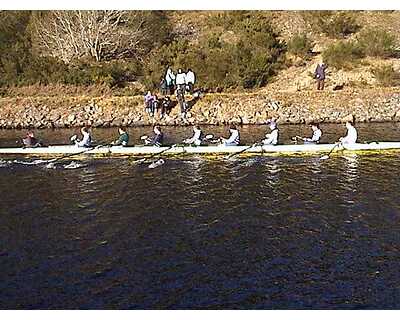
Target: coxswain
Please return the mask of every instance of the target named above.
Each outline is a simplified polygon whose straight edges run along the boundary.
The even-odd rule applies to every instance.
[[[91,146],[92,139],[88,128],[86,127],[82,127],[81,130],[82,136],[83,136],[81,140],[77,139],[77,137],[75,134],[71,139],[71,141],[76,144],[74,145],[78,147],[83,147],[87,148]]]
[[[193,144],[197,146],[200,146],[202,142],[203,135],[201,130],[199,126],[195,125],[194,127],[193,125],[193,131],[194,133],[192,137],[188,139],[185,139],[183,142],[187,144]]]
[[[149,138],[145,140],[145,143],[148,145],[153,145],[159,147],[163,145],[163,134],[161,130],[160,126],[156,125],[153,129],[154,135],[152,138]]]
[[[230,132],[230,137],[226,139],[227,138],[221,138],[222,145],[227,146],[235,146],[239,145],[240,141],[240,133],[236,127],[237,126],[231,125],[229,130]]]
[[[347,130],[347,135],[344,137],[342,137],[338,140],[343,144],[352,144],[356,143],[357,139],[357,131],[352,122],[348,121],[345,123]]]
[[[42,146],[39,140],[35,137],[33,132],[32,131],[28,131],[25,138],[22,139],[25,149],[26,147],[31,148],[40,147]]]
[[[311,138],[301,138],[304,142],[306,144],[318,144],[320,141],[322,134],[322,132],[320,128],[318,123],[311,123],[310,125],[313,132],[313,134]]]
[[[118,128],[119,136],[118,140],[115,141],[111,144],[116,145],[127,146],[129,141],[129,136],[125,128],[124,127],[120,127]]]
[[[262,140],[263,145],[276,145],[278,144],[279,134],[279,130],[276,121],[272,119],[272,120],[266,122],[268,123],[271,131],[265,135],[266,139]]]

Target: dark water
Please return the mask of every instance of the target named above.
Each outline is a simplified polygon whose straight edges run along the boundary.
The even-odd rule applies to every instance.
[[[372,155],[348,154],[321,161],[318,156],[294,157],[257,157],[228,160],[196,157],[166,160],[165,165],[152,170],[143,165],[132,165],[124,159],[89,159],[78,163],[83,167],[65,170],[61,164],[55,169],[17,164],[4,164],[0,169],[0,308],[33,309],[330,309],[400,309],[400,162],[399,153],[384,153]],[[400,140],[400,125],[382,125],[360,126],[360,140]],[[39,131],[41,137],[60,143],[64,142],[74,131]],[[264,133],[263,127],[249,127],[241,129],[244,141],[255,141]],[[0,145],[13,145],[15,137],[22,132],[4,131],[0,133]],[[168,128],[169,140],[174,141],[190,133],[190,128]],[[306,131],[306,126],[283,127],[284,140]],[[343,134],[342,126],[329,126],[324,128],[330,141]],[[94,131],[99,139],[109,139],[115,132],[111,129]],[[131,135],[139,137],[146,128],[132,130]],[[207,128],[222,133],[226,128]]]

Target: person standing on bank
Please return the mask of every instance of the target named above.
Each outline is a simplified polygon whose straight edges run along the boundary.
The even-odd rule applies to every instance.
[[[166,83],[168,90],[168,94],[172,94],[174,91],[175,81],[176,77],[170,66],[168,66],[167,69],[165,77]]]
[[[195,82],[195,76],[194,72],[190,69],[188,69],[185,79],[186,79],[186,84],[187,88],[191,95],[192,93],[193,95],[193,91]]]
[[[324,62],[321,61],[317,66],[315,71],[314,76],[317,81],[317,90],[323,90],[326,76],[326,72],[327,66]]]
[[[176,76],[176,81],[177,89],[178,89],[184,94],[185,94],[186,78],[186,74],[181,70],[183,69],[178,69],[178,72]]]

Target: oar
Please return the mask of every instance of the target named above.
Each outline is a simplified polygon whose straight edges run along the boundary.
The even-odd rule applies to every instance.
[[[68,158],[85,153],[102,147],[106,147],[112,145],[109,143],[107,144],[101,144],[93,147],[85,148],[86,149],[79,152],[74,153],[65,155],[58,158],[52,159],[47,161],[47,163],[54,163],[61,160]]]
[[[260,142],[257,142],[245,148],[240,151],[236,152],[225,157],[223,158],[228,159],[229,159],[242,153],[246,151],[251,148],[252,148],[260,144]]]
[[[155,153],[148,157],[137,160],[132,162],[133,163],[143,163],[144,161],[149,160],[175,147],[176,147],[176,144],[174,144],[169,147],[159,152]]]
[[[337,142],[329,152],[328,154],[321,157],[320,156],[320,160],[325,160],[329,159],[330,154],[334,151],[334,149],[340,145],[341,143],[342,142]]]

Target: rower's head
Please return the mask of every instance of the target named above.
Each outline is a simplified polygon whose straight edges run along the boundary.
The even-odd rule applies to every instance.
[[[234,125],[230,125],[229,129],[230,131],[234,131],[237,130],[236,126]]]
[[[200,127],[198,125],[194,125],[193,128],[194,131],[199,131],[200,129]]]
[[[319,129],[319,124],[317,123],[312,122],[311,124],[310,122],[310,125],[313,131],[315,131]]]
[[[345,125],[347,129],[354,127],[354,122],[352,121],[346,121],[346,124]]]
[[[88,131],[88,127],[85,126],[81,128],[81,132],[84,133],[82,132],[87,133]]]
[[[34,136],[34,135],[33,131],[28,131],[27,133],[27,137],[29,137],[33,138]]]
[[[154,126],[153,130],[155,134],[160,134],[161,133],[161,129],[160,126],[156,125],[157,126]]]
[[[126,133],[126,128],[124,127],[119,127],[118,130],[120,135],[124,133]]]

